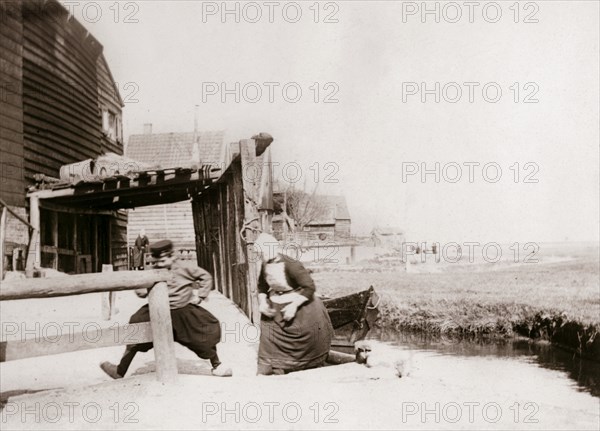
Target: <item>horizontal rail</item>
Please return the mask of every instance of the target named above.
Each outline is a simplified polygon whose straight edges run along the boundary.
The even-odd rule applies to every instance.
[[[40,298],[143,288],[151,288],[148,294],[150,322],[98,329],[72,334],[61,334],[58,338],[50,336],[40,338],[0,341],[0,362],[61,353],[126,344],[135,344],[153,341],[158,380],[164,383],[176,381],[177,375],[177,367],[169,302],[168,287],[166,281],[170,273],[164,269],[151,271],[122,271],[59,277],[46,279],[32,279],[3,283],[0,288],[0,300]]]
[[[83,350],[149,342],[153,341],[150,321],[146,322],[121,326],[114,326],[73,333],[69,332],[55,336],[48,336],[40,338],[32,338],[16,340],[11,340],[0,342],[0,362],[22,359],[33,357],[51,355]]]
[[[64,276],[53,278],[32,278],[7,282],[3,280],[0,284],[0,301],[7,300],[56,297],[81,294],[150,288],[157,283],[167,281],[170,273],[166,270],[149,270],[147,271],[122,271]]]

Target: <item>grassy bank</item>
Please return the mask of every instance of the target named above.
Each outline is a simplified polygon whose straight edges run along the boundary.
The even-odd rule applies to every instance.
[[[536,339],[545,339],[577,351],[582,354],[600,360],[600,316],[599,265],[597,259],[581,259],[573,261],[545,264],[516,265],[498,270],[492,266],[486,271],[453,271],[451,267],[442,272],[410,274],[400,270],[395,271],[388,267],[386,271],[376,272],[372,266],[345,272],[341,267],[316,267],[313,276],[318,284],[319,291],[329,296],[337,296],[361,290],[373,285],[382,298],[380,305],[381,314],[380,325],[387,329],[410,330],[461,337],[509,337],[521,335]]]

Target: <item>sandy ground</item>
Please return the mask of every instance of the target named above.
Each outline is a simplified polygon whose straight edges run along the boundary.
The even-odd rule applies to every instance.
[[[255,377],[256,365],[257,333],[242,314],[221,295],[213,293],[205,306],[220,319],[225,330],[219,350],[222,359],[234,367],[234,377],[220,378],[209,376],[209,365],[179,345],[177,351],[181,372],[176,383],[167,385],[157,382],[153,373],[153,351],[136,356],[128,378],[112,381],[97,368],[101,360],[118,361],[124,347],[96,349],[9,362],[0,364],[0,389],[3,396],[20,391],[59,388],[37,393],[11,396],[0,414],[1,429],[362,429],[600,429],[600,400],[586,393],[578,392],[570,381],[559,377],[560,372],[540,368],[531,362],[484,357],[454,358],[432,353],[373,346],[384,365],[370,368],[355,363],[274,377]],[[106,326],[125,321],[143,303],[131,291],[118,294],[117,307],[120,311],[112,321],[100,320],[100,298],[97,294],[53,299],[1,302],[0,308],[4,336],[8,324],[21,323],[35,337],[50,327],[44,323],[36,330],[35,322],[52,322],[60,325],[67,321]],[[395,376],[395,369],[384,364],[397,359],[405,360],[411,372],[401,379]]]

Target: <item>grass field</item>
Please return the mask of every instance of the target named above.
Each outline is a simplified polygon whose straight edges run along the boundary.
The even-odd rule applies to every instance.
[[[569,260],[544,264],[524,264],[501,266],[489,266],[490,270],[482,270],[480,265],[473,271],[465,270],[464,266],[431,273],[408,273],[400,268],[394,269],[388,263],[386,271],[378,271],[371,265],[344,271],[341,267],[323,266],[314,269],[313,276],[320,292],[329,296],[339,296],[374,286],[381,298],[381,325],[387,329],[414,330],[428,333],[473,337],[480,336],[509,337],[517,334],[551,340],[583,352],[590,352],[600,360],[600,292],[599,280],[600,268],[597,257],[588,255]]]

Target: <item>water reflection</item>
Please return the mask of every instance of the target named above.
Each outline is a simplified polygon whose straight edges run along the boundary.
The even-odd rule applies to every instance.
[[[595,396],[600,398],[600,362],[583,359],[568,351],[546,343],[535,343],[525,339],[500,341],[496,340],[460,340],[449,338],[427,336],[420,334],[380,331],[372,330],[368,338],[384,341],[406,348],[423,351],[435,352],[443,355],[462,356],[470,357],[475,356],[489,356],[501,358],[511,358],[535,364],[547,369],[563,371],[578,390],[588,392]]]

